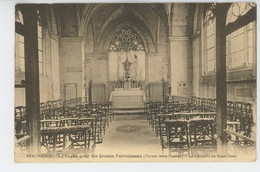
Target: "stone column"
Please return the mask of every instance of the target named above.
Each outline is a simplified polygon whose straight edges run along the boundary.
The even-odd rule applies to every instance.
[[[200,83],[201,75],[202,65],[201,61],[202,61],[201,57],[202,53],[201,46],[201,36],[200,31],[197,31],[192,37],[192,51],[193,69],[193,77],[192,82],[193,96],[200,97]]]
[[[168,42],[169,46],[170,64],[171,62],[170,69],[170,77],[172,92],[171,90],[171,95],[181,96],[186,97],[190,97],[192,94],[192,57],[191,59],[192,50],[190,38],[190,30],[189,30],[191,26],[189,21],[190,11],[190,5],[188,4],[177,3],[172,5],[171,13],[170,17],[170,33],[171,35]]]
[[[57,100],[60,99],[60,85],[59,68],[59,46],[59,37],[54,33],[50,33],[51,38],[50,39],[51,63],[52,64],[51,66],[52,86],[52,98],[53,100]]]

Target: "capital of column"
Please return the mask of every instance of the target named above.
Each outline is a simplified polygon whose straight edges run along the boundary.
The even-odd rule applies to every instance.
[[[59,40],[60,36],[59,36],[55,33],[51,31],[49,33],[51,37],[52,38],[57,41]]]
[[[190,39],[190,37],[186,37],[176,36],[172,36],[174,37],[169,37],[167,41],[165,42],[167,43],[174,42],[185,41],[189,41]]]
[[[201,31],[197,30],[199,31],[197,31],[190,37],[193,39],[195,39],[199,37],[200,35],[201,37]]]
[[[84,40],[83,42],[83,37],[60,37],[60,41],[69,42],[82,42],[80,43],[85,44]]]

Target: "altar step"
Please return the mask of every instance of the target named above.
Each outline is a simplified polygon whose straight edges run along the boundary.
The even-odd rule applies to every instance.
[[[118,108],[114,109],[114,114],[118,115],[121,114],[139,114],[144,113],[144,108]]]

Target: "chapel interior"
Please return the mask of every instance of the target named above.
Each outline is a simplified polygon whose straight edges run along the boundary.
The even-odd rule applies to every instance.
[[[256,123],[257,119],[256,108],[256,4],[247,2],[232,3],[141,3],[55,4],[16,4],[15,9],[15,91],[14,123],[15,157],[33,154],[50,156],[78,154],[91,155],[118,156],[117,158],[129,158],[144,154],[191,157],[195,155],[242,155],[252,160],[256,157]]]

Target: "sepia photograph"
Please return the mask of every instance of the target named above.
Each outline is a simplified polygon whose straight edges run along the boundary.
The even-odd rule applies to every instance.
[[[18,3],[14,5],[13,23],[15,27],[14,34],[14,106],[13,144],[14,162],[19,163],[38,162],[254,162],[257,158],[256,144],[257,136],[257,59],[257,45],[256,2],[204,2],[130,3],[39,3]]]

